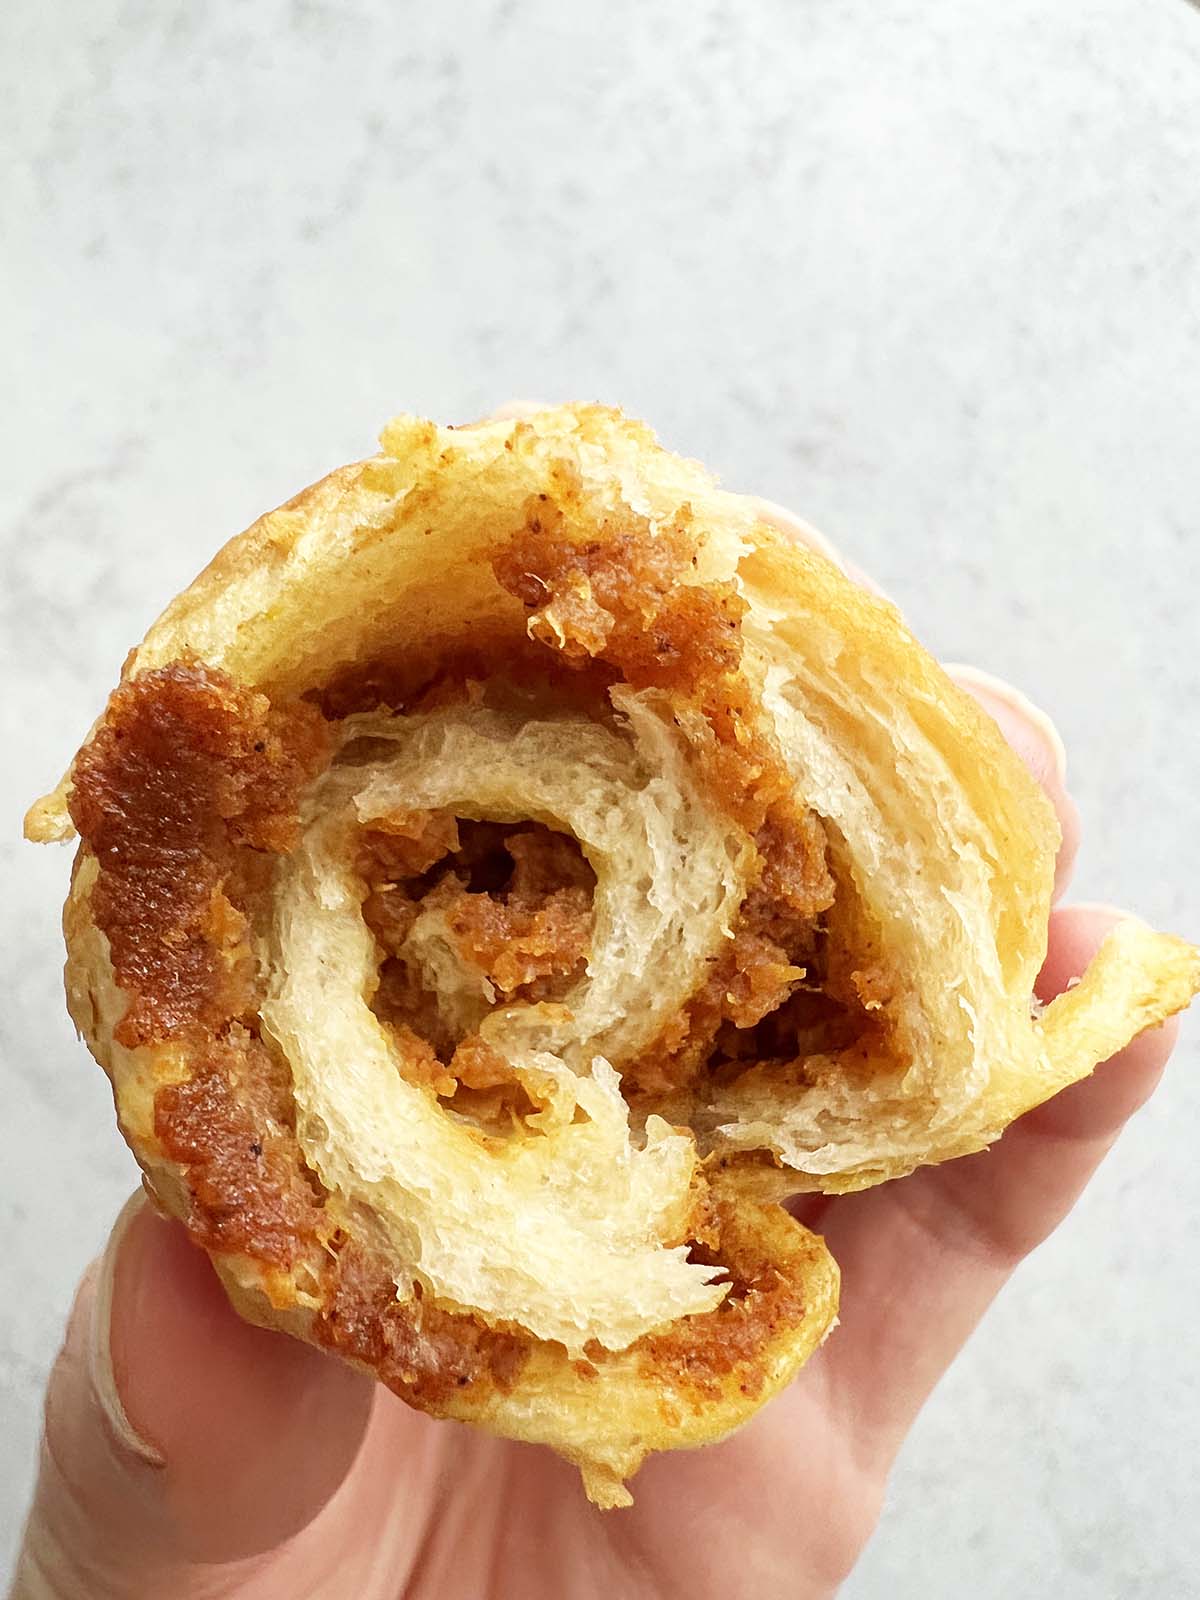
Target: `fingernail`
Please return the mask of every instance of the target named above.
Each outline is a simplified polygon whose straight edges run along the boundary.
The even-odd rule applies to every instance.
[[[1135,924],[1143,928],[1151,927],[1144,919],[1126,908],[1100,901],[1072,901],[1069,909],[1073,912],[1078,911],[1110,917],[1115,922],[1126,922]]]
[[[970,691],[978,691],[982,697],[995,701],[1017,715],[1034,730],[1048,753],[1051,769],[1060,786],[1066,788],[1067,754],[1061,735],[1049,715],[1012,684],[974,666],[945,663],[945,670],[960,686]]]
[[[98,1265],[96,1288],[92,1314],[89,1358],[91,1382],[96,1397],[118,1444],[148,1465],[163,1466],[166,1461],[160,1452],[137,1432],[124,1409],[112,1361],[111,1332],[116,1265],[122,1244],[133,1222],[150,1204],[140,1189],[126,1203],[118,1216]]]

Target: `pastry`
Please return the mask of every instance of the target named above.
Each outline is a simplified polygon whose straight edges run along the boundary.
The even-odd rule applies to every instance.
[[[855,1190],[986,1146],[1012,1121],[1187,1002],[1200,983],[1196,951],[1133,922],[1117,927],[1077,986],[1043,1010],[1030,998],[1044,951],[1058,829],[1050,805],[990,721],[908,634],[898,614],[614,410],[568,405],[456,429],[402,416],[385,428],[380,455],[336,471],[236,537],[149,630],[63,783],[28,814],[33,839],[80,839],[65,917],[69,1010],[113,1084],[119,1122],[155,1197],[209,1253],[237,1310],[357,1363],[420,1409],[553,1447],[579,1466],[594,1501],[615,1507],[646,1452],[718,1439],[787,1382],[834,1325],[839,1273],[825,1246],[778,1203],[792,1192]]]

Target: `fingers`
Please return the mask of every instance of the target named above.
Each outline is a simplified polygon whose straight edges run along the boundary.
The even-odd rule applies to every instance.
[[[842,1269],[844,1290],[839,1331],[821,1356],[825,1380],[866,1453],[887,1464],[928,1394],[1017,1263],[1047,1236],[1068,1212],[1124,1123],[1153,1090],[1176,1037],[1171,1026],[1145,1033],[1093,1075],[1016,1122],[990,1151],[920,1171],[899,1182],[830,1202],[820,1226]],[[1077,907],[1056,911],[1051,919],[1050,950],[1039,991],[1046,999],[1081,973],[1120,914],[1103,908]]]
[[[1178,1021],[1173,1020],[1140,1036],[1108,1066],[1080,1084],[1073,1085],[1027,1115],[1019,1125],[1043,1140],[1067,1138],[1078,1148],[1085,1140],[1095,1145],[1095,1165],[1131,1115],[1145,1102],[1159,1081],[1178,1033]],[[1109,929],[1128,914],[1108,906],[1080,904],[1055,911],[1051,923],[1051,938],[1047,958],[1035,988],[1039,998],[1047,1002],[1081,976]]]
[[[89,1600],[163,1592],[179,1598],[213,1593],[211,1564],[250,1562],[308,1525],[340,1485],[356,1456],[367,1424],[374,1386],[367,1379],[306,1345],[247,1325],[233,1312],[205,1255],[190,1245],[178,1224],[160,1219],[139,1195],[124,1211],[105,1255],[81,1287],[48,1390],[42,1462],[15,1594],[16,1600],[45,1595],[87,1596]]]
[[[1068,887],[1078,851],[1080,835],[1079,813],[1066,785],[1066,753],[1062,738],[1049,716],[1012,685],[977,668],[960,664],[946,664],[945,670],[994,719],[1005,738],[1053,803],[1063,838],[1057,855],[1053,898],[1056,902]]]
[[[117,1256],[111,1334],[112,1365],[134,1430],[155,1445],[166,1462],[159,1480],[186,1543],[212,1561],[269,1548],[304,1526],[338,1486],[356,1453],[366,1425],[373,1389],[369,1380],[295,1340],[251,1326],[235,1315],[205,1255],[188,1243],[181,1229],[142,1205]]]

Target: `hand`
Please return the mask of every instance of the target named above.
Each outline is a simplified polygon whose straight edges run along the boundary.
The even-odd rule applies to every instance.
[[[1169,1027],[1143,1036],[1093,1076],[1013,1125],[994,1149],[855,1196],[797,1202],[796,1213],[824,1234],[844,1273],[840,1328],[795,1383],[736,1437],[703,1451],[654,1457],[634,1480],[632,1510],[602,1515],[585,1502],[576,1471],[546,1452],[427,1419],[367,1379],[308,1347],[243,1324],[230,1309],[206,1258],[139,1196],[123,1213],[102,1261],[85,1276],[50,1384],[41,1470],[13,1600],[116,1600],[119,1596],[257,1600],[551,1600],[686,1595],[830,1596],[850,1569],[876,1521],[889,1468],[922,1403],[1013,1269],[1065,1216],[1125,1121],[1155,1087],[1175,1036]],[[1064,829],[1056,889],[1065,889],[1078,840],[1077,816],[1065,788],[1061,743],[1043,715],[996,681],[956,668],[1052,798]],[[1048,1000],[1083,970],[1119,912],[1078,906],[1054,911],[1039,995]],[[799,539],[816,538],[784,513],[763,511]]]

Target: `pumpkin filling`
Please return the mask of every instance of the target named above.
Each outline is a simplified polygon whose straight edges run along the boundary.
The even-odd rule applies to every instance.
[[[184,1168],[198,1242],[307,1272],[319,1299],[318,1337],[375,1366],[394,1388],[425,1403],[477,1381],[509,1387],[536,1340],[517,1326],[488,1326],[471,1312],[443,1309],[419,1289],[398,1300],[387,1255],[346,1233],[344,1216],[304,1159],[289,1102],[286,1066],[257,1021],[264,988],[249,936],[270,905],[273,864],[297,844],[304,792],[338,748],[338,720],[379,706],[398,717],[465,702],[574,707],[617,729],[608,693],[613,683],[662,698],[687,727],[711,802],[751,840],[742,905],[688,998],[634,1054],[612,1060],[637,1127],[659,1109],[675,1125],[702,1117],[707,1086],[763,1064],[788,1065],[858,1045],[879,1023],[879,978],[840,970],[827,925],[836,887],[821,821],[793,796],[790,776],[762,727],[755,689],[741,670],[741,601],[732,585],[681,583],[695,545],[687,520],[654,536],[636,519],[582,547],[566,537],[552,502],[532,505],[526,530],[492,563],[498,583],[527,609],[526,638],[494,652],[477,661],[367,663],[303,700],[279,705],[200,662],[179,662],[123,683],[75,772],[72,817],[99,870],[91,912],[109,942],[115,979],[131,1000],[117,1040],[130,1047],[178,1039],[191,1054],[191,1079],[158,1090],[155,1128],[167,1154]],[[575,837],[541,823],[478,820],[441,808],[376,814],[352,834],[353,866],[379,965],[370,1007],[388,1033],[400,1075],[490,1131],[522,1128],[543,1108],[479,1028],[494,1013],[522,1008],[569,1011],[593,952],[597,876]],[[724,1347],[720,1370],[749,1369],[776,1325],[801,1318],[804,1306],[767,1262],[732,1280],[721,1305],[640,1342],[645,1361],[686,1375],[698,1349]],[[701,1178],[688,1236],[696,1262],[722,1264],[724,1227]],[[448,1009],[427,953],[433,947],[453,961],[469,999]]]
[[[359,835],[357,865],[366,893],[362,911],[380,952],[379,982],[371,1007],[393,1034],[400,1070],[409,1081],[424,1084],[465,1112],[500,1111],[501,1103],[524,1112],[534,1109],[514,1079],[508,1061],[471,1030],[446,1015],[413,936],[418,929],[439,934],[460,962],[478,976],[478,1021],[496,1007],[561,1001],[585,973],[592,932],[595,875],[574,838],[537,823],[509,825],[426,811],[376,817]]]

